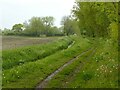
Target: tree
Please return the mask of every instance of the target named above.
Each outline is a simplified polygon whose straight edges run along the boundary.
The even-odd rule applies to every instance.
[[[114,33],[112,32],[116,33],[117,32],[117,28],[112,26],[112,25],[117,26],[118,20],[118,7],[117,3],[113,2],[115,3],[111,2],[107,3],[103,2],[75,2],[76,4],[74,6],[72,11],[79,24],[79,29],[80,27],[81,34],[85,34],[88,36],[96,37],[94,36],[101,37],[110,37]]]
[[[44,28],[45,26],[44,30],[44,34],[48,35],[52,26],[54,25],[54,19],[55,21],[54,17],[50,16],[47,16],[42,18],[42,22],[44,23]]]
[[[58,29],[58,28],[54,26],[54,18],[50,16],[45,16],[47,17],[33,17],[28,21],[30,22],[26,22],[25,20],[24,25],[25,28],[24,33],[25,35],[36,36],[46,35],[47,36],[51,36],[55,35],[55,33]]]
[[[23,29],[23,25],[21,24],[15,24],[14,26],[13,24],[12,30],[15,32],[21,32]]]
[[[72,17],[68,16],[64,16],[61,21],[61,26],[62,24],[64,28],[63,31],[64,29],[64,34],[67,35],[71,35],[76,33],[76,35],[79,30],[78,26],[77,21],[75,21]]]
[[[2,32],[3,35],[15,35],[15,32],[12,30],[5,28],[4,29]]]
[[[24,32],[31,36],[40,36],[41,35],[43,30],[44,30],[44,26],[41,18],[39,17],[32,17],[29,21],[29,25],[26,21],[26,23],[24,23],[25,31]]]
[[[46,26],[53,26],[55,18],[54,20],[54,17],[50,16],[45,16],[47,17],[43,17],[42,20]]]

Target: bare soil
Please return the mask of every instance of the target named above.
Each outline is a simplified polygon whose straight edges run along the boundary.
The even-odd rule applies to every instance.
[[[47,37],[43,38],[37,37],[27,37],[13,36],[2,36],[2,42],[0,42],[0,43],[2,46],[2,50],[12,49],[20,47],[22,47],[30,45],[42,44],[46,44],[46,43],[54,41],[58,39],[59,38],[61,37]]]

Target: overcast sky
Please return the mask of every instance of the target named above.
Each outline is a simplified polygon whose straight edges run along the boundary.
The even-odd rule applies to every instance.
[[[74,3],[75,0],[0,0],[0,28],[12,28],[13,25],[17,23],[23,23],[26,19],[26,21],[30,19],[31,17],[36,16],[40,17],[43,16],[53,16],[55,19],[55,25],[60,26],[60,22],[62,17],[66,15],[70,15],[72,7],[73,7]]]

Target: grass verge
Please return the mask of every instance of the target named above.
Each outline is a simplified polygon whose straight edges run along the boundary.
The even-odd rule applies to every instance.
[[[72,81],[72,80],[75,76],[75,75],[81,71],[81,69],[84,65],[84,63],[86,63],[89,59],[90,54],[92,53],[94,49],[91,49],[88,51],[73,62],[69,65],[67,66],[53,78],[48,82],[46,86],[43,87],[48,88],[70,88],[66,86],[68,85],[67,84]]]
[[[72,80],[72,81],[67,84],[67,87],[72,88],[118,88],[118,49],[117,51],[118,47],[116,42],[115,44],[112,40],[105,40],[101,39],[101,41],[99,38],[99,43],[97,47],[98,47],[95,54],[94,55],[90,60],[88,63],[86,63],[82,69],[82,71],[77,74],[76,75]]]
[[[31,88],[36,87],[37,84],[43,80],[49,75],[56,70],[61,66],[67,62],[72,58],[73,58],[81,53],[85,50],[89,48],[93,44],[89,43],[89,40],[87,39],[79,38],[75,38],[77,39],[73,39],[75,40],[75,44],[69,48],[61,51],[56,52],[56,53],[49,56],[43,59],[35,61],[36,62],[29,62],[24,64],[20,66],[19,66],[6,70],[3,71],[3,88],[25,88],[23,87],[27,88]]]
[[[5,69],[9,69],[15,66],[21,65],[27,62],[39,60],[37,59],[41,59],[54,53],[57,51],[65,49],[72,43],[72,39],[68,37],[65,38],[65,37],[61,39],[52,43],[49,43],[44,45],[40,45],[28,46],[21,48],[9,50],[6,50],[2,51],[2,58],[3,62],[2,66],[3,70]]]

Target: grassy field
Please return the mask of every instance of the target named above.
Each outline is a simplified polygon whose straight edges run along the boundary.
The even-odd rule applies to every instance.
[[[98,38],[94,40],[75,36],[70,36],[68,37],[54,38],[55,41],[50,42],[43,45],[44,44],[39,44],[35,45],[16,48],[9,50],[3,50],[3,63],[2,84],[3,88],[36,88],[36,87],[41,85],[41,84],[46,78],[52,74],[57,70],[59,70],[58,73],[54,74],[54,76],[47,81],[43,87],[44,88],[117,88],[118,86],[118,49],[117,42],[113,42],[112,40],[108,39],[106,39]],[[65,65],[64,69],[62,67]]]
[[[94,52],[91,57],[90,55],[92,52],[90,51],[81,57],[76,61],[72,64],[63,69],[62,71],[53,78],[48,83],[45,87],[50,88],[54,87],[61,88],[61,87],[66,88],[109,88],[118,88],[118,56],[117,47],[117,43],[115,43],[110,40],[104,41],[106,40],[100,40],[100,42],[97,47],[97,48],[93,50]]]

